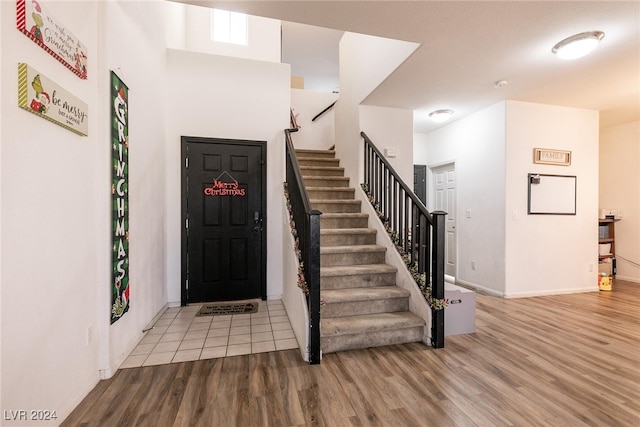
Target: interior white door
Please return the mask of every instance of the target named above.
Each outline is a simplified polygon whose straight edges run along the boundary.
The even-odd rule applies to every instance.
[[[439,210],[447,212],[446,218],[445,259],[445,274],[452,277],[456,276],[456,256],[457,252],[456,241],[456,194],[455,163],[448,164],[432,168],[432,180],[433,210]]]

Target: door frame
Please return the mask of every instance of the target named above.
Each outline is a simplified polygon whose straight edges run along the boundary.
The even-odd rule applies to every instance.
[[[267,231],[267,218],[268,214],[267,207],[267,162],[267,145],[266,141],[217,138],[186,136],[181,136],[181,243],[181,306],[186,306],[188,303],[188,288],[187,283],[189,276],[188,266],[187,245],[188,241],[187,236],[187,229],[188,213],[186,185],[187,181],[188,153],[188,143],[195,143],[217,144],[232,145],[250,145],[260,147],[262,159],[261,164],[261,193],[262,227],[263,227],[261,244],[262,260],[260,268],[260,273],[262,278],[260,291],[262,300],[267,300]]]
[[[434,196],[435,190],[434,170],[444,166],[453,165],[454,170],[456,170],[456,161],[453,160],[444,161],[427,165],[427,203],[428,203],[427,207],[430,212],[434,210],[435,201]],[[458,216],[456,211],[456,223],[455,244],[455,255],[456,259],[454,276],[452,276],[445,274],[445,280],[451,283],[455,283],[458,269],[458,261],[459,255],[458,251],[459,247],[458,242]],[[458,189],[457,172],[456,175],[456,196],[455,205],[457,211],[458,208]]]

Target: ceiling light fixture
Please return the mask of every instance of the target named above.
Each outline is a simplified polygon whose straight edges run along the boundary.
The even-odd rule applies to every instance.
[[[589,32],[584,32],[567,38],[559,42],[552,48],[552,52],[562,59],[576,59],[587,55],[595,49],[604,36],[604,32],[600,31],[591,31]]]
[[[494,88],[498,89],[507,86],[508,82],[505,80],[499,80],[494,82]]]
[[[443,122],[448,120],[453,114],[453,110],[447,109],[439,109],[441,110],[436,110],[430,113],[429,112],[429,117],[432,121],[437,122]]]

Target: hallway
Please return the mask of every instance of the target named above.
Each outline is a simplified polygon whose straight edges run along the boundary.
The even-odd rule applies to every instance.
[[[257,313],[195,317],[201,305],[197,304],[183,307],[168,308],[138,344],[120,367],[121,369],[235,356],[290,349],[297,349],[298,345],[281,300],[270,300],[268,301],[256,301],[258,308]]]

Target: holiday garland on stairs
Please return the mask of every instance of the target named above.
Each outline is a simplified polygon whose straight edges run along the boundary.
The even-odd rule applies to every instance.
[[[299,247],[299,240],[294,219],[288,191],[287,183],[283,183],[286,204],[289,216],[289,224],[291,233],[294,239],[294,251],[298,261],[297,284],[299,288],[303,291],[305,295],[309,296],[309,288],[304,273],[304,265],[301,251]]]
[[[361,187],[367,196],[369,201],[376,212],[377,215],[382,223],[397,251],[401,257],[412,277],[432,310],[444,310],[448,305],[448,298],[440,299],[432,297],[432,286],[430,282],[427,282],[425,273],[419,273],[416,263],[411,263],[411,256],[404,249],[400,243],[398,233],[391,228],[389,221],[380,210],[380,205],[370,193],[367,184],[361,184]]]

